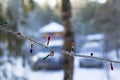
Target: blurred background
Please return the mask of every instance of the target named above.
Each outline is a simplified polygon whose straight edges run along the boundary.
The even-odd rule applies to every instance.
[[[120,60],[120,20],[119,22],[120,16],[120,0],[0,0],[0,26],[6,21],[9,23],[3,26],[14,31],[20,32],[25,35],[41,43],[46,44],[48,35],[49,36],[50,34],[51,38],[49,45],[50,49],[63,49],[69,51],[71,47],[69,42],[74,41],[75,43],[75,54],[90,55],[90,53],[93,53],[93,56],[110,59],[115,60]],[[115,70],[111,71],[109,63],[93,59],[84,58],[78,57],[73,58],[64,56],[59,52],[55,52],[55,55],[53,57],[49,57],[45,60],[42,59],[49,54],[49,50],[45,49],[45,48],[38,45],[34,44],[33,49],[33,54],[29,53],[31,42],[15,36],[0,29],[0,80],[57,80],[120,80],[119,73],[120,75],[120,64],[113,64]]]

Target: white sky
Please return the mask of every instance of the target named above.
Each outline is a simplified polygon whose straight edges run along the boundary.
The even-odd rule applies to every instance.
[[[56,5],[57,1],[58,0],[33,0],[39,4],[41,4],[46,3],[46,2],[50,4],[51,7],[54,7]],[[100,3],[100,4],[104,4],[107,0],[89,0],[92,1],[96,1]],[[80,0],[75,0],[78,1]],[[74,0],[70,0],[72,1]]]
[[[51,7],[54,7],[56,5],[57,1],[58,0],[33,0],[39,4],[49,3]]]
[[[102,4],[106,3],[107,0],[89,0],[92,1],[96,1]]]

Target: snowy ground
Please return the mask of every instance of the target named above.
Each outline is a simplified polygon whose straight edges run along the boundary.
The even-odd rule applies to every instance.
[[[105,69],[100,69],[94,68],[90,69],[92,68],[79,68],[77,63],[78,59],[76,57],[75,61],[74,76],[74,80],[107,80]],[[34,72],[30,70],[28,70],[26,74],[28,75],[26,76],[28,79],[29,80],[49,80],[47,79],[52,80],[63,80],[63,75],[64,77],[63,70],[57,71],[46,71],[42,70],[40,71]],[[119,73],[120,75],[120,69],[116,69],[112,71],[110,70],[109,74],[110,72],[110,79],[108,80],[120,80]]]
[[[0,66],[0,80],[17,80],[19,79],[17,78],[22,78],[18,80],[22,80],[24,79],[21,77],[26,77],[26,80],[49,80],[47,79],[52,80],[63,80],[64,74],[63,70],[55,71],[46,70],[34,71],[31,70],[28,65],[24,68],[22,66],[22,60],[18,58],[14,64],[15,65],[9,64],[11,63],[6,63],[2,66]],[[113,71],[110,70],[109,65],[108,63],[108,74],[109,72],[110,79],[107,79],[106,74],[106,72],[104,68],[103,69],[93,68],[81,68],[77,65],[79,65],[79,58],[75,58],[74,69],[74,80],[120,80],[119,73],[120,75],[120,67],[119,69],[120,64],[119,66],[117,66],[114,64],[113,63],[114,69]],[[8,79],[3,78],[4,75],[5,77],[5,73],[7,74],[8,78]],[[13,79],[13,75],[16,76],[18,77],[14,79]],[[2,72],[3,70],[3,74]]]

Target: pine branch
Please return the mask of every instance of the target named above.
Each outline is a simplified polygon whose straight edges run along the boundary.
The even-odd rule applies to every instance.
[[[53,56],[55,52],[59,52],[63,54],[63,55],[67,55],[73,57],[82,57],[86,58],[95,59],[107,62],[112,63],[120,63],[120,61],[117,61],[109,59],[92,56],[87,55],[89,56],[86,55],[78,55],[73,52],[69,52],[64,50],[57,49],[53,50],[54,49],[49,48],[49,46],[47,46],[32,39],[31,38],[24,35],[19,32],[14,32],[13,30],[9,29],[3,25],[0,25],[0,28],[2,31],[10,33],[20,38],[31,41],[49,50],[50,52],[50,53],[47,57],[49,56]],[[46,56],[45,58],[46,60]],[[2,35],[2,34],[1,33],[1,35]],[[51,54],[52,52],[52,55]]]

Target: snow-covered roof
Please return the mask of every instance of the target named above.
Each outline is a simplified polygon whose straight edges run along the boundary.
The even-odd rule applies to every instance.
[[[94,35],[89,35],[85,38],[88,40],[99,40],[104,39],[104,35],[102,34],[92,34]]]
[[[52,40],[49,42],[49,46],[62,46],[64,43],[64,41],[62,40]],[[47,43],[46,41],[45,46]]]
[[[44,33],[53,32],[63,32],[64,31],[64,27],[61,25],[55,22],[53,22],[49,24],[40,29],[39,30],[40,33]]]

